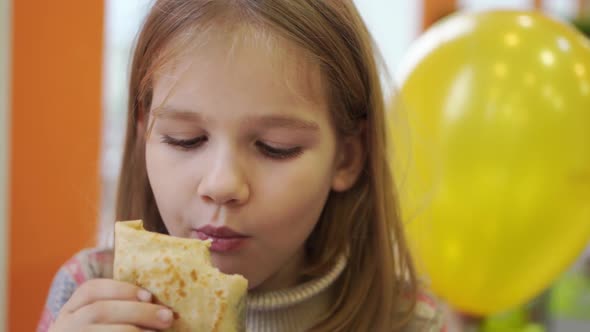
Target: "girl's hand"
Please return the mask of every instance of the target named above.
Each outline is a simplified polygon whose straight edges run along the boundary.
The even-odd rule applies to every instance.
[[[163,306],[151,303],[152,297],[150,293],[132,284],[106,279],[95,279],[86,282],[79,287],[61,310],[56,320],[48,332],[77,332],[81,331],[94,332],[135,332],[164,329],[170,327],[174,318],[171,310]]]

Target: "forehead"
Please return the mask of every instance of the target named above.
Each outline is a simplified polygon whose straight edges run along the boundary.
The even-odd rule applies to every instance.
[[[232,28],[212,27],[187,33],[169,44],[154,75],[154,103],[176,95],[189,95],[200,96],[222,91],[232,93],[228,97],[240,95],[262,99],[266,101],[322,104],[326,102],[325,85],[318,62],[310,54],[293,43],[269,31],[248,25],[239,25]]]

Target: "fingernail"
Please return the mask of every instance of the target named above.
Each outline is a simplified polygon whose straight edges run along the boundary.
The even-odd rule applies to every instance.
[[[158,319],[159,319],[163,322],[167,323],[171,321],[173,317],[173,314],[171,310],[167,309],[160,309],[157,313]]]
[[[137,296],[140,301],[147,302],[151,302],[152,296],[152,294],[147,291],[143,289],[142,289],[138,292]]]

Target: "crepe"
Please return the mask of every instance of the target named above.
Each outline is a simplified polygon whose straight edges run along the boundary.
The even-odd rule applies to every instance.
[[[180,238],[147,231],[143,228],[141,219],[136,221],[116,222],[115,227],[114,279],[131,283],[140,286],[153,294],[157,302],[169,307],[175,312],[176,319],[171,328],[164,330],[170,332],[237,332],[244,331],[245,309],[245,298],[247,291],[247,280],[239,275],[225,275],[211,265],[209,248],[211,241]]]

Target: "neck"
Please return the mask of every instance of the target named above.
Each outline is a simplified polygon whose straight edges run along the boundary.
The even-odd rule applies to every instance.
[[[298,250],[295,255],[288,259],[286,264],[274,274],[253,289],[251,290],[258,292],[266,292],[284,289],[291,288],[297,285],[301,282],[300,271],[305,267],[305,256],[303,250]]]

